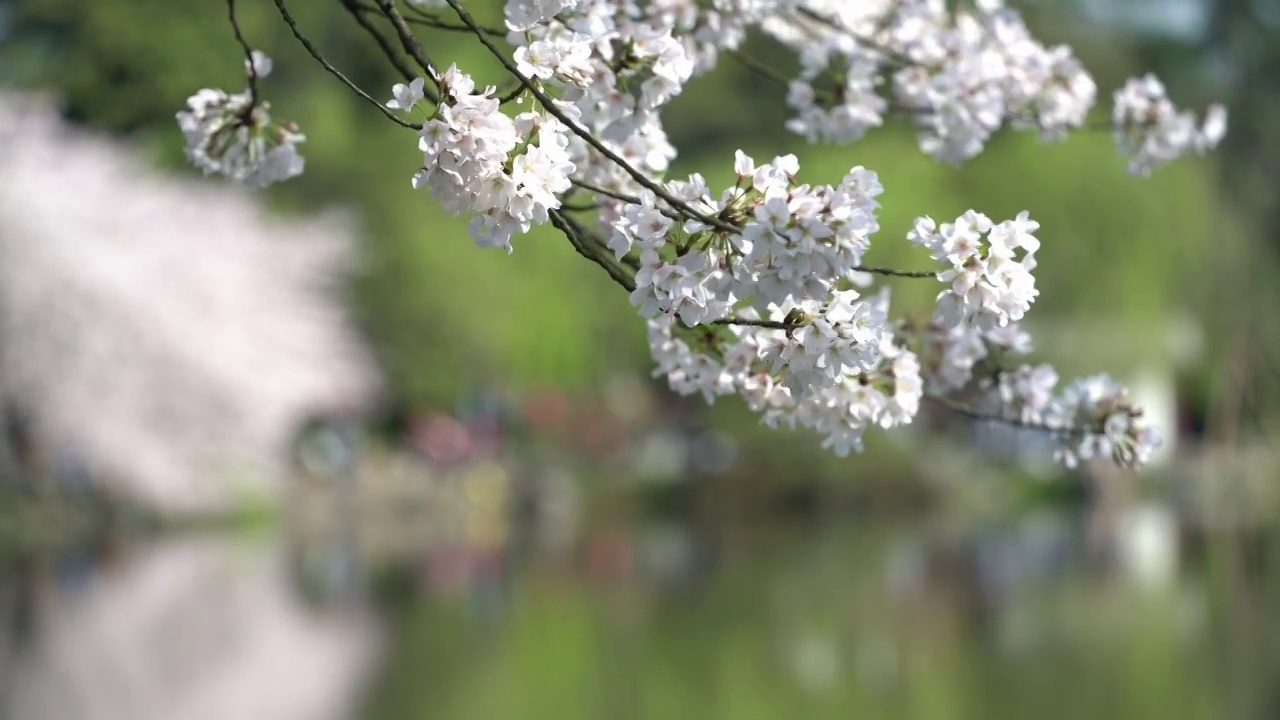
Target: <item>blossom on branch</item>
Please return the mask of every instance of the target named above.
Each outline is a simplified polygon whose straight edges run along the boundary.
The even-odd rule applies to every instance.
[[[906,237],[932,257],[932,269],[905,270],[864,265],[884,190],[875,171],[857,165],[835,184],[804,183],[796,155],[781,155],[761,165],[739,150],[733,186],[714,192],[701,174],[664,178],[676,155],[663,126],[662,112],[696,77],[713,71],[724,54],[786,88],[790,130],[813,142],[849,143],[898,116],[916,126],[921,151],[951,165],[974,158],[1001,129],[1031,130],[1047,141],[1085,127],[1098,95],[1096,84],[1068,47],[1043,45],[1003,0],[979,0],[952,8],[940,0],[651,0],[506,0],[502,27],[480,25],[459,0],[409,0],[406,8],[416,25],[470,34],[515,82],[509,89],[477,88],[473,78],[454,64],[442,73],[395,4],[381,0],[366,12],[382,14],[426,77],[394,85],[390,102],[375,101],[324,60],[299,31],[281,0],[274,1],[295,36],[325,68],[395,122],[418,130],[423,167],[413,178],[452,214],[470,217],[469,231],[479,246],[512,250],[512,238],[548,221],[565,234],[579,253],[608,272],[647,323],[656,372],[681,394],[738,395],[772,427],[808,427],[838,454],[860,449],[865,429],[912,423],[925,398],[979,420],[1004,422],[1048,433],[1060,443],[1059,459],[1068,464],[1103,456],[1126,465],[1144,464],[1159,441],[1121,388],[1104,376],[1073,382],[1060,391],[1052,367],[1007,362],[1032,351],[1021,322],[1038,296],[1035,277],[1039,225],[1025,212],[1000,223],[973,209],[942,225],[924,215]],[[269,124],[250,70],[250,91],[234,96],[203,90],[181,118],[192,160],[206,170],[261,184],[301,171],[296,134],[253,134]],[[1116,92],[1111,128],[1132,173],[1145,174],[1163,162],[1216,147],[1225,130],[1225,110],[1212,106],[1201,123],[1172,105],[1159,81],[1147,75]],[[944,284],[929,319],[893,318],[888,289],[873,284],[885,278],[912,278]],[[800,70],[793,77],[742,54],[743,40],[753,27],[797,56]],[[394,114],[419,108],[426,97],[432,102],[422,126]],[[391,63],[408,76],[397,52],[372,31]]]
[[[188,109],[177,114],[177,121],[186,139],[186,153],[189,160],[207,175],[218,174],[251,187],[259,188],[302,174],[305,162],[295,147],[306,139],[292,123],[273,123],[268,104],[257,100],[252,90],[231,94],[219,89],[202,89],[187,100]],[[252,62],[246,61],[246,72],[253,78],[265,77],[271,71],[272,59],[255,50]]]

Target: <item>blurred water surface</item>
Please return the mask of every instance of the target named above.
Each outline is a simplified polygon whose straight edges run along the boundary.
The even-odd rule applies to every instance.
[[[369,556],[358,532],[335,531],[324,539],[228,533],[76,548],[41,558],[5,559],[0,574],[0,716],[15,718],[643,718],[904,717],[908,718],[1275,717],[1280,710],[1275,680],[1280,658],[1270,616],[1277,594],[1270,531],[1195,527],[1167,504],[1148,503],[1035,510],[993,520],[849,515],[744,521],[637,514],[598,520],[566,532],[563,516],[513,523],[507,532],[424,536]]]

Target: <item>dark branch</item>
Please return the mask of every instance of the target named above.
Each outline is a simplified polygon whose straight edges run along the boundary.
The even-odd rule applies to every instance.
[[[551,223],[566,236],[579,254],[603,268],[615,282],[630,292],[635,290],[634,279],[619,265],[614,262],[607,252],[601,252],[602,248],[583,235],[581,226],[558,210],[552,210],[549,214]]]

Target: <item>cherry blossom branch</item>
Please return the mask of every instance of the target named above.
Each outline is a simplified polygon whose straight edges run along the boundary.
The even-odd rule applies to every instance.
[[[494,45],[469,13],[455,0],[445,0],[459,17],[486,48],[539,102],[545,110],[562,123],[574,134],[619,167],[643,187],[689,217],[726,232],[737,233],[739,229],[735,226],[715,217],[702,213],[670,193],[666,189],[632,166],[582,127],[558,107],[555,101],[524,76],[510,59]],[[390,0],[379,0],[379,2],[390,2]]]
[[[353,92],[375,107],[387,117],[400,126],[416,130],[421,130],[421,124],[405,121],[400,118],[358,86],[324,58],[316,47],[301,31],[288,9],[284,0],[273,0],[282,18],[294,36],[309,54],[328,72],[349,88]]]
[[[826,26],[836,31],[847,35],[858,43],[871,50],[882,55],[887,59],[899,65],[906,66],[916,64],[911,59],[892,49],[867,37],[856,34],[850,29],[844,26],[834,18],[804,7],[797,7],[796,12],[801,16],[812,21]]]
[[[695,3],[677,19],[648,4],[616,6],[604,0],[587,10],[573,0],[507,0],[504,17],[512,32],[480,25],[457,0],[444,0],[461,24],[388,0],[339,0],[403,78],[380,104],[335,69],[301,33],[282,0],[274,0],[291,32],[321,66],[400,125],[417,129],[423,163],[413,179],[454,215],[471,214],[468,230],[478,246],[512,250],[511,238],[547,221],[630,294],[630,301],[648,324],[650,350],[660,375],[680,394],[739,395],[770,425],[804,426],[823,434],[823,445],[842,455],[861,446],[865,430],[909,424],[925,399],[971,419],[1052,433],[1064,464],[1106,456],[1127,467],[1147,462],[1160,441],[1124,388],[1103,374],[1077,379],[1060,389],[1052,366],[1023,364],[992,377],[974,375],[1000,352],[1030,353],[1030,339],[1017,326],[1039,294],[1033,274],[1037,224],[1024,213],[998,224],[973,209],[942,225],[919,217],[906,239],[928,250],[939,270],[906,270],[858,264],[871,244],[883,186],[874,170],[855,165],[837,184],[805,185],[794,153],[758,165],[741,149],[734,155],[735,184],[716,194],[700,173],[669,181],[663,175],[677,155],[662,126],[661,110],[724,52],[753,73],[787,88],[788,129],[813,142],[848,143],[899,114],[916,119],[920,150],[939,161],[958,164],[976,156],[1000,128],[1036,129],[1047,140],[1086,126],[1097,86],[1067,48],[1044,48],[1013,11],[993,3],[949,11],[943,4],[881,8],[851,32],[836,13],[815,12],[803,2],[756,0],[743,6]],[[294,147],[305,140],[295,124],[272,122],[266,103],[258,103],[256,81],[269,70],[243,38],[228,0],[230,20],[248,61],[249,89],[240,93],[202,88],[177,117],[191,162],[205,171],[259,187],[299,174],[304,163]],[[1212,106],[1202,121],[1173,105],[1157,78],[1148,75],[1117,90],[1111,126],[1132,173],[1143,174],[1182,155],[1212,150],[1225,131],[1225,110]],[[912,342],[891,315],[887,291],[866,297],[847,284],[862,274],[943,282],[930,330]],[[437,67],[413,33],[417,26],[472,34],[518,84],[498,93],[456,66]],[[803,60],[795,79],[733,47],[754,26],[771,35]],[[426,97],[449,104],[421,125],[405,122]],[[528,94],[535,107],[507,113],[501,107]],[[918,41],[930,49],[919,62],[906,55]],[[970,66],[992,60],[993,72],[974,77]],[[972,408],[961,391],[975,385],[981,394]],[[616,26],[580,18],[627,18]],[[573,177],[591,168],[592,181]],[[593,220],[575,213],[602,210]]]
[[[919,270],[901,270],[878,266],[856,265],[851,270],[865,273],[891,277],[916,278],[937,279],[938,271]],[[642,205],[641,199],[628,194],[610,190],[579,179],[570,180],[574,185],[586,190],[634,205]],[[680,219],[675,213],[660,209],[663,214],[674,219]],[[735,229],[734,234],[739,234],[741,229]]]

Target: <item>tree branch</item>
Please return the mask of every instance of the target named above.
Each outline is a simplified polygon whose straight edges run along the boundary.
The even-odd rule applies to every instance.
[[[954,399],[939,395],[925,394],[922,398],[972,420],[997,423],[1006,425],[1019,429],[1048,433],[1058,435],[1074,435],[1092,432],[1089,428],[1069,427],[1057,427],[1042,423],[1029,422],[977,410]]]
[[[712,325],[730,325],[756,327],[781,330],[793,330],[799,327],[795,324],[781,321],[747,318],[728,317],[718,319],[711,322]]]
[[[441,30],[465,32],[471,32],[471,28],[465,25],[452,23],[442,20],[437,16],[410,4],[407,8],[414,17],[407,17],[406,21],[411,24],[416,24]],[[481,30],[491,36],[505,39],[509,32],[505,29],[481,26]]]
[[[635,291],[635,283],[633,278],[619,265],[612,261],[611,257],[606,254],[601,253],[599,247],[588,245],[588,238],[583,237],[580,226],[570,218],[557,210],[551,210],[549,214],[551,223],[565,234],[579,254],[603,268],[615,282],[630,292]]]

